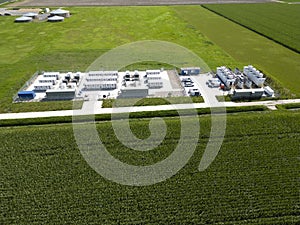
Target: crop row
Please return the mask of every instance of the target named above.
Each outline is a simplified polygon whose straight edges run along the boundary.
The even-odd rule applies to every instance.
[[[230,224],[245,223],[259,223],[264,224],[295,223],[299,215],[298,190],[299,164],[297,159],[300,136],[300,125],[296,122],[300,116],[299,112],[288,112],[266,112],[263,117],[260,113],[228,115],[226,135],[221,150],[212,165],[202,173],[197,170],[200,160],[208,139],[210,127],[210,117],[199,117],[200,125],[199,144],[189,163],[176,175],[164,182],[144,187],[124,186],[108,181],[91,169],[80,154],[75,142],[71,125],[49,125],[41,126],[0,128],[0,155],[1,163],[0,174],[1,202],[0,224],[41,224],[47,222],[77,224],[89,223],[94,224],[131,224],[138,223],[161,224],[182,223],[191,224],[226,223]],[[154,163],[167,157],[178,142],[180,123],[177,118],[165,118],[168,129],[165,140],[158,148],[144,153],[133,151],[124,146],[116,139],[110,122],[102,122],[97,125],[100,137],[112,155],[129,164],[142,165]],[[142,138],[149,136],[148,119],[131,120],[132,131]]]

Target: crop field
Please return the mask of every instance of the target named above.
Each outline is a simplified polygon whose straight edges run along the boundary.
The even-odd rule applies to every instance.
[[[296,224],[299,220],[299,158],[300,124],[295,122],[300,120],[300,111],[262,112],[228,115],[226,136],[218,156],[208,169],[203,172],[197,170],[200,160],[209,136],[210,120],[207,116],[199,117],[201,129],[198,147],[188,164],[177,174],[165,182],[145,187],[122,186],[104,179],[87,165],[76,146],[71,125],[53,125],[0,128],[0,183],[1,187],[0,216],[0,224],[41,224],[49,222],[58,224],[210,224]],[[168,156],[177,143],[180,125],[178,118],[165,118],[168,129],[166,137],[159,147],[148,152],[132,151],[125,147],[116,139],[110,122],[102,122],[97,125],[100,137],[110,153],[124,162],[136,165],[148,165],[159,161]],[[131,128],[141,139],[149,136],[148,119],[131,120]]]
[[[187,6],[175,7],[171,7],[178,13],[178,16],[188,23],[190,27],[192,27],[210,39],[211,42],[223,48],[223,50],[237,61],[244,64],[250,64],[254,65],[268,75],[272,77],[272,79],[299,96],[300,92],[298,85],[300,82],[300,69],[299,65],[300,59],[300,54],[270,40],[250,30],[228,20],[199,6]],[[289,12],[289,18],[298,18],[297,12],[299,11],[299,7],[292,9],[285,4],[274,4],[281,10],[279,15],[286,15],[279,18],[284,19]],[[266,10],[266,15],[271,16],[272,5],[265,6],[264,5],[257,5],[258,9],[262,8]],[[291,36],[293,36],[294,32],[298,32],[299,28],[297,26],[296,31],[290,31]],[[235,6],[230,6],[224,5],[224,9]],[[209,4],[204,7],[214,7]],[[292,22],[296,25],[299,20]],[[286,18],[287,23],[292,20]],[[251,10],[253,5],[248,5]],[[223,5],[218,7],[223,9]],[[270,10],[266,7],[270,6]],[[299,36],[295,38],[299,40]],[[287,27],[293,27],[288,25],[287,25]],[[242,7],[242,5],[237,7]],[[286,21],[280,23],[282,24]],[[295,5],[290,6],[294,7]]]
[[[233,67],[241,65],[230,57],[219,47],[212,43],[200,33],[190,27],[176,15],[172,8],[166,7],[105,7],[93,8],[89,7],[79,8],[74,7],[69,9],[73,15],[62,23],[51,23],[43,22],[39,23],[15,24],[13,17],[0,17],[0,112],[12,112],[16,111],[14,104],[12,104],[12,97],[25,82],[37,71],[47,71],[51,70],[66,71],[85,71],[92,62],[105,52],[120,45],[136,41],[147,40],[160,40],[174,42],[183,46],[193,51],[201,57],[212,69],[221,64],[225,64]],[[39,110],[38,105],[31,110]],[[55,102],[51,102],[53,106],[50,108],[55,108]]]
[[[206,7],[211,10],[225,17],[268,37],[300,53],[300,5],[276,4],[252,4],[250,5],[246,4],[232,5],[226,4],[228,5],[207,5]]]

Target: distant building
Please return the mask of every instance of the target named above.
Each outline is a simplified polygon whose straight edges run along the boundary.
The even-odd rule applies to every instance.
[[[65,18],[70,17],[70,12],[68,10],[58,9],[56,10],[54,10],[50,12],[50,16],[52,17],[55,16],[63,17]]]
[[[22,16],[23,17],[19,17],[15,19],[15,22],[18,23],[23,23],[30,22],[34,19],[32,17]]]
[[[60,16],[52,16],[54,17],[50,17],[48,18],[48,22],[60,22],[64,21],[64,17]]]
[[[38,14],[39,13],[29,12],[25,14],[22,15],[25,17],[29,17],[33,19],[37,18]]]

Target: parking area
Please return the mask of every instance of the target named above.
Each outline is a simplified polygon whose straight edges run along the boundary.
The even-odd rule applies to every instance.
[[[221,104],[217,100],[216,96],[225,96],[229,93],[227,91],[223,91],[220,87],[219,85],[211,85],[211,81],[215,79],[211,73],[205,73],[207,74],[202,74],[190,76],[181,76],[180,78],[184,87],[185,91],[187,95],[197,95],[197,90],[199,90],[199,94],[204,98],[205,102],[209,103],[212,106]]]

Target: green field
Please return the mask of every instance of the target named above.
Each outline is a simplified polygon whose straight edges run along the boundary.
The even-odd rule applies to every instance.
[[[291,91],[298,96],[300,95],[300,90],[298,86],[300,82],[300,68],[299,64],[300,60],[300,54],[297,53],[278,44],[247,29],[199,6],[186,6],[182,7],[172,7],[177,12],[178,16],[185,20],[189,25],[191,27],[208,37],[213,43],[221,47],[231,56],[237,61],[244,64],[252,64],[261,70],[266,74],[272,77],[272,79]],[[297,18],[297,10],[291,10],[284,4],[276,4],[281,10],[281,14],[286,15],[286,11],[291,13],[290,18]],[[265,8],[264,4],[258,4],[257,8],[263,7],[267,12],[272,11]],[[239,5],[235,5],[231,7],[239,7]],[[206,5],[209,7],[214,7],[210,5]],[[290,21],[288,17],[286,21]]]
[[[230,67],[241,67],[246,64],[253,64],[272,78],[276,83],[289,89],[295,94],[299,95],[300,69],[299,65],[300,55],[291,51],[244,28],[198,6],[178,6],[176,7],[98,7],[70,8],[73,15],[62,23],[49,23],[45,22],[24,24],[14,24],[14,17],[0,17],[0,112],[17,112],[23,109],[35,111],[47,110],[46,104],[52,110],[62,109],[61,104],[56,102],[45,103],[44,105],[34,104],[30,106],[22,107],[11,103],[13,97],[21,86],[37,71],[85,71],[92,62],[101,55],[113,48],[126,43],[144,40],[160,40],[173,42],[181,45],[191,50],[201,57],[213,69],[221,65],[226,65]],[[147,62],[136,66],[144,68],[148,66],[155,67],[153,63]],[[283,13],[288,9],[287,5],[282,7]],[[71,109],[70,104],[63,109]],[[165,65],[157,64],[158,68]],[[275,4],[280,8],[282,4]],[[295,17],[293,13],[291,18]]]
[[[223,16],[257,32],[266,36],[300,53],[300,5],[276,4],[236,4],[232,5],[228,4],[229,5],[206,5],[206,9],[207,8]]]
[[[204,59],[211,68],[224,64],[231,66],[241,66],[220,48],[213,44],[198,31],[190,27],[176,15],[172,8],[168,7],[86,7],[82,8],[69,8],[73,15],[62,23],[49,23],[45,22],[24,24],[16,24],[13,17],[0,17],[0,112],[15,112],[15,106],[11,104],[12,96],[16,94],[17,90],[37,71],[47,71],[51,70],[66,71],[85,71],[92,62],[101,55],[111,49],[120,45],[136,41],[147,40],[160,40],[173,42],[181,45],[193,51]],[[39,110],[38,106],[32,110]]]
[[[270,112],[235,114],[228,115],[226,136],[221,149],[216,159],[206,171],[200,173],[197,169],[209,135],[210,120],[208,116],[199,117],[201,128],[199,144],[196,151],[188,164],[177,174],[167,181],[147,187],[135,187],[118,185],[102,178],[87,165],[76,146],[71,125],[54,125],[0,128],[0,150],[1,168],[0,172],[1,200],[0,224],[42,224],[50,221],[55,224],[195,224],[296,224],[299,220],[299,158],[300,124],[294,122],[300,119],[300,111],[282,112]],[[165,118],[168,128],[167,136],[159,147],[148,152],[140,152],[132,151],[122,145],[116,138],[110,122],[101,122],[97,126],[101,139],[112,155],[125,162],[136,165],[148,165],[167,157],[177,143],[180,125],[178,118]],[[131,128],[141,139],[149,136],[148,119],[131,120]]]
[[[175,104],[196,103],[203,103],[204,101],[203,97],[202,96],[199,96],[195,97],[179,97],[159,98],[149,98],[137,99],[133,98],[125,99],[117,99],[119,100],[109,99],[103,100],[103,104],[102,107],[105,108],[120,107],[133,106],[145,106],[164,105]]]

